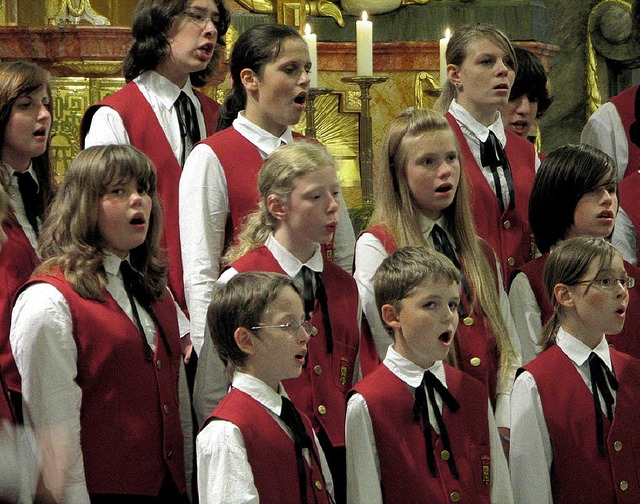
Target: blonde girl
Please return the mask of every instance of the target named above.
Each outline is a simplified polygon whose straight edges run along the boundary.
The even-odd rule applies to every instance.
[[[622,330],[628,312],[629,288],[634,287],[635,279],[627,275],[621,256],[613,246],[601,237],[576,237],[565,240],[550,253],[544,269],[544,283],[555,312],[543,332],[543,344],[546,350],[523,368],[514,385],[511,399],[512,407],[510,465],[515,502],[531,504],[553,502],[638,502],[640,498],[636,469],[640,463],[640,454],[635,447],[640,446],[640,433],[637,428],[640,417],[640,364],[636,359],[609,346],[605,334],[617,334]]]
[[[400,247],[424,245],[434,247],[449,256],[464,274],[461,321],[455,341],[455,354],[451,362],[486,384],[495,407],[498,427],[508,428],[508,396],[519,358],[510,330],[512,326],[508,303],[498,271],[495,254],[487,243],[475,234],[469,203],[466,179],[462,173],[460,154],[456,139],[446,119],[432,110],[408,109],[391,123],[384,139],[375,182],[375,206],[369,228],[359,238],[356,245],[355,277],[363,305],[363,309],[382,359],[392,341],[383,326],[376,308],[372,280],[373,274],[385,258]]]
[[[163,227],[156,185],[156,172],[148,158],[134,147],[114,145],[90,148],[80,153],[70,166],[54,202],[43,231],[40,252],[44,261],[19,295],[12,315],[11,344],[22,379],[26,420],[37,432],[46,434],[64,473],[61,501],[120,502],[146,495],[152,501],[186,502],[183,460],[183,442],[178,407],[178,375],[181,355],[175,304],[167,289],[167,264],[158,244]]]
[[[345,497],[345,467],[344,430],[346,407],[345,395],[353,383],[356,370],[360,335],[358,293],[353,277],[322,255],[321,247],[334,233],[338,222],[340,185],[337,177],[335,161],[323,146],[306,142],[297,142],[277,149],[266,159],[258,177],[259,207],[249,218],[236,246],[231,248],[225,259],[229,266],[219,279],[222,284],[237,273],[256,270],[287,274],[305,295],[305,311],[315,328],[315,336],[309,343],[301,378],[283,381],[287,392],[298,409],[309,417],[329,462],[339,502]],[[217,358],[208,360],[221,368],[221,361]]]
[[[449,42],[446,53],[448,80],[442,85],[443,91],[434,108],[445,114],[459,142],[464,162],[465,173],[472,188],[471,207],[477,233],[491,245],[496,252],[502,267],[504,284],[508,286],[513,268],[523,264],[534,256],[535,250],[527,218],[529,195],[539,160],[533,146],[510,131],[505,131],[499,109],[507,105],[517,69],[517,60],[511,43],[501,31],[490,25],[479,23],[466,25],[456,29]]]

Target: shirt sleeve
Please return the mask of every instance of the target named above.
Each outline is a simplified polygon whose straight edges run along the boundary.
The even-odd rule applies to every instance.
[[[213,420],[197,435],[196,442],[197,481],[199,497],[201,504],[225,503],[230,504],[257,504],[259,500],[258,492],[254,482],[252,469],[249,463],[245,445],[240,429],[231,423],[223,420]]]
[[[334,262],[350,274],[352,273],[355,244],[355,235],[346,204],[341,192],[338,197],[339,207],[339,219],[334,238]]]
[[[511,316],[511,312],[509,300],[504,288],[502,280],[502,276],[499,272],[498,276],[499,286],[499,300],[500,308],[507,331],[508,336],[514,349],[516,354],[514,358],[509,361],[510,365],[506,372],[502,374],[500,366],[498,369],[498,380],[496,390],[496,398],[495,419],[498,427],[509,428],[510,422],[510,394],[517,370],[521,365],[521,348],[514,322]]]
[[[39,458],[35,440],[32,430],[27,427],[13,425],[5,420],[0,422],[0,501],[6,502],[29,503],[34,502],[34,498],[39,475]]]
[[[535,380],[531,374],[525,371],[517,378],[512,392],[511,411],[510,466],[512,487],[514,495],[514,501],[518,504],[552,504],[552,496],[550,474],[552,459],[551,443],[548,430]]]
[[[210,147],[200,143],[193,150],[186,161],[180,181],[179,190],[179,221],[185,295],[191,318],[191,337],[196,353],[200,354],[204,340],[206,316],[211,296],[211,290],[219,274],[220,263],[225,237],[225,228],[229,210],[226,177],[217,157]]]
[[[360,394],[355,394],[348,400],[345,429],[347,478],[347,503],[352,504],[382,504],[381,477],[380,467],[371,420],[366,402]]]
[[[542,328],[542,318],[541,311],[527,277],[524,273],[518,273],[512,282],[509,293],[509,299],[511,307],[511,312],[518,336],[522,353],[522,363],[526,364],[535,358],[540,351],[540,347],[537,344],[541,336]]]
[[[122,144],[130,144],[130,140],[121,117],[112,107],[100,106],[92,118],[90,127],[84,141],[86,148],[99,145]]]
[[[35,431],[43,453],[47,454],[48,471],[56,480],[47,480],[47,473],[44,474],[44,482],[58,500],[67,503],[89,503],[89,498],[85,480],[83,460],[80,441],[80,412],[82,392],[75,380],[77,373],[77,349],[72,334],[72,321],[68,305],[60,292],[49,284],[37,284],[27,288],[18,298],[13,311],[10,338],[17,366],[22,378],[22,387],[25,423]]]
[[[615,225],[611,242],[620,253],[624,260],[634,265],[638,264],[638,247],[636,231],[631,221],[623,208],[619,207],[615,221]]]
[[[388,348],[392,343],[392,339],[387,332],[381,320],[376,304],[372,277],[382,262],[388,255],[382,243],[370,233],[363,233],[356,242],[354,279],[355,278],[363,311],[369,325],[374,342],[381,360],[385,357]]]
[[[491,502],[497,504],[506,504],[513,503],[513,496],[510,479],[508,466],[502,445],[490,402],[488,402],[488,421],[490,437],[491,463],[490,469],[491,491]]]
[[[615,106],[609,102],[599,107],[594,114],[591,115],[584,127],[581,134],[580,142],[590,145],[599,149],[612,157],[618,168],[618,180],[622,179],[626,170],[628,162],[628,142],[624,126]]]

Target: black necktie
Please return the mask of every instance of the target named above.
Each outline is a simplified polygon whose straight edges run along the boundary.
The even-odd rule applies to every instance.
[[[181,166],[184,166],[184,163],[193,146],[201,139],[197,116],[194,104],[184,91],[181,91],[175,103],[180,127],[180,131],[182,142],[182,151]]]
[[[312,441],[304,426],[301,416],[291,401],[282,395],[282,405],[280,417],[289,428],[293,436],[296,455],[296,459],[298,475],[300,496],[303,503],[307,503],[306,476],[305,463],[302,449],[306,448],[310,450],[310,456],[313,452],[313,446]]]
[[[27,219],[34,231],[37,238],[39,235],[39,230],[37,220],[37,218],[43,218],[43,204],[41,195],[38,190],[38,185],[29,172],[15,172],[15,176],[17,177],[18,185]]]
[[[493,132],[489,131],[488,139],[480,144],[480,151],[481,163],[483,167],[489,167],[491,171],[495,186],[496,194],[501,210],[504,211],[506,207],[502,192],[502,188],[497,168],[502,166],[507,185],[508,204],[512,209],[515,203],[514,198],[513,182],[510,165],[502,147]]]
[[[447,430],[435,397],[435,391],[439,394],[443,401],[443,404],[454,414],[459,408],[459,404],[453,396],[443,384],[429,371],[425,371],[422,382],[415,390],[415,398],[413,410],[413,419],[416,423],[422,417],[423,430],[425,441],[428,467],[432,476],[436,477],[437,473],[427,401],[427,394],[432,407],[440,433],[444,450],[449,452],[448,464],[452,475],[456,480],[460,477],[455,462]]]
[[[332,331],[328,307],[327,295],[321,272],[315,272],[316,288],[314,293],[312,277],[314,276],[314,272],[307,266],[305,265],[301,268],[303,280],[303,295],[305,311],[308,317],[312,316],[315,305],[315,300],[317,297],[321,309],[325,336],[327,347],[327,353],[332,354],[333,350]]]
[[[609,387],[614,390],[618,390],[618,382],[615,377],[596,353],[592,352],[588,357],[588,361],[591,378],[591,387],[594,400],[594,404],[596,423],[596,432],[598,447],[600,452],[604,457],[604,441],[602,413],[598,392],[598,389],[603,397],[607,413],[607,417],[610,422],[613,420],[613,409],[614,399]]]
[[[120,270],[123,278],[123,282],[126,293],[130,303],[135,323],[141,335],[146,360],[150,362],[152,361],[152,353],[151,348],[147,340],[139,315],[133,294],[135,289],[136,282],[135,278],[136,274],[127,261],[121,261]]]
[[[459,307],[460,316],[463,318],[467,316],[470,310],[472,302],[472,295],[466,277],[462,271],[461,266],[453,246],[446,233],[442,227],[435,222],[431,234],[435,249],[449,258],[456,267],[461,272],[463,288],[466,298],[467,307],[462,302]]]

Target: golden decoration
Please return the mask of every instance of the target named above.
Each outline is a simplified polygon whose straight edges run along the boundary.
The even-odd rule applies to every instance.
[[[122,61],[98,61],[87,60],[83,61],[66,61],[54,63],[52,66],[57,67],[66,67],[81,75],[94,74],[118,74],[122,68]]]
[[[60,4],[59,10],[55,17],[56,24],[79,24],[81,20],[85,20],[94,25],[111,25],[110,21],[104,16],[97,13],[92,7],[89,0],[62,0]]]

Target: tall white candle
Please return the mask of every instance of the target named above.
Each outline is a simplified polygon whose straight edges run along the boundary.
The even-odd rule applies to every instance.
[[[311,69],[309,73],[310,83],[311,88],[318,88],[318,75],[317,52],[317,35],[312,33],[311,32],[311,28],[309,24],[306,24],[305,29],[305,39],[308,45],[309,53],[311,64]]]
[[[356,21],[356,35],[357,57],[357,74],[361,76],[373,76],[373,53],[372,30],[372,22],[368,20],[366,11],[363,11],[361,20]]]
[[[448,27],[445,32],[445,37],[439,40],[439,54],[440,76],[440,85],[443,89],[447,81],[447,71],[446,52],[451,33]]]

